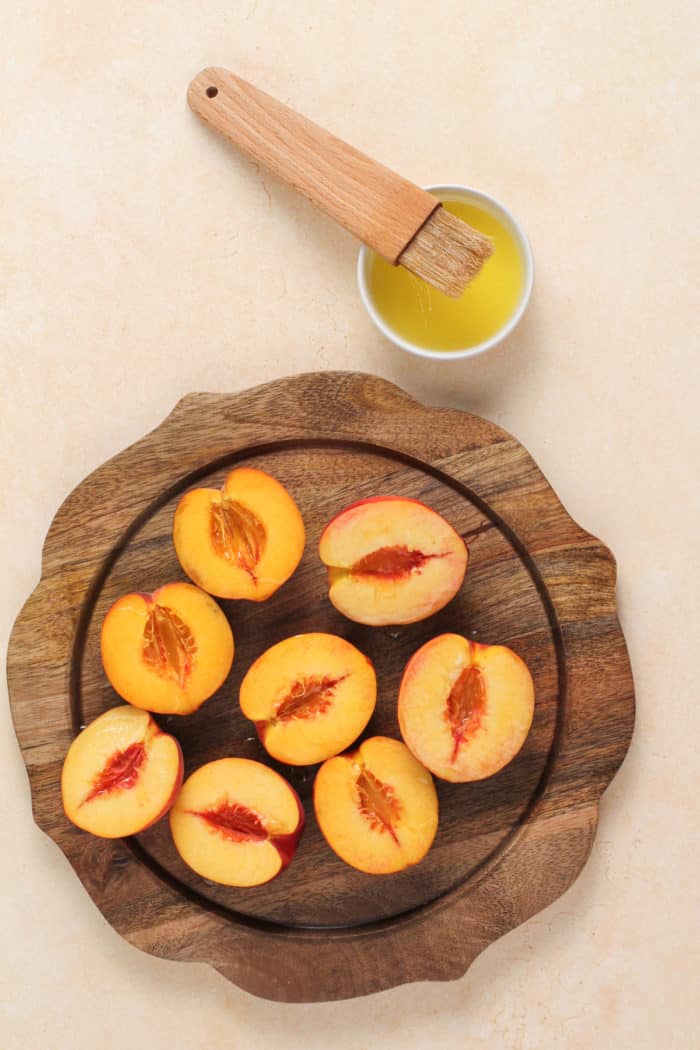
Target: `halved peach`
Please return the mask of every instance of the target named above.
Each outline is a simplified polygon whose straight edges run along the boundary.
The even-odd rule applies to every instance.
[[[305,765],[319,762],[345,749],[361,734],[373,713],[376,700],[376,676],[370,660],[351,644],[340,637],[324,633],[309,633],[288,638],[268,649],[254,662],[241,683],[239,699],[242,712],[254,722],[261,741],[271,757],[292,765]]]
[[[109,610],[102,625],[101,648],[103,665],[109,681],[122,698],[137,707],[160,713],[188,714],[194,711],[220,687],[231,669],[234,653],[233,635],[225,614],[208,594],[189,583],[180,582],[165,585],[153,593],[131,593],[118,600]]]
[[[294,572],[302,556],[305,540],[304,524],[297,505],[282,484],[268,474],[256,469],[238,468],[229,473],[222,489],[199,488],[186,493],[179,502],[174,518],[173,539],[177,556],[184,570],[193,581],[208,592],[222,598],[263,601],[276,591]]]
[[[320,767],[314,783],[314,805],[318,824],[331,849],[349,865],[369,874],[387,874],[397,872],[422,860],[433,842],[438,827],[438,798],[431,775],[400,741],[380,736],[365,740],[357,750],[329,759]]]
[[[120,705],[105,712],[88,725],[71,743],[62,768],[61,786],[64,812],[75,825],[99,837],[116,838],[133,835],[147,828],[165,814],[174,800],[182,782],[183,762],[180,746],[174,737],[161,731],[148,712],[125,705]]]
[[[463,540],[441,515],[416,500],[398,497],[376,497],[355,503],[341,511],[326,527],[320,539],[319,555],[328,568],[330,601],[341,613],[354,621],[374,626],[412,623],[426,618],[444,607],[455,595],[463,582],[468,560],[468,550]]]
[[[440,778],[455,782],[480,780],[496,773],[511,761],[525,742],[534,715],[534,684],[527,665],[515,652],[503,646],[478,644],[456,634],[443,634],[422,646],[407,663],[401,683],[398,704],[398,719],[403,738],[418,760]]]
[[[186,780],[170,814],[170,825],[175,846],[184,862],[202,877],[224,885],[244,887],[259,885],[272,879],[291,862],[304,825],[304,811],[297,793],[279,774],[258,762],[241,758],[226,758],[211,762],[199,768]]]

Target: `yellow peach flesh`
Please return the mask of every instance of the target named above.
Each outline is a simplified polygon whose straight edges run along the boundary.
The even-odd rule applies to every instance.
[[[229,474],[222,490],[203,488],[192,490],[183,496],[176,510],[173,527],[173,540],[178,558],[186,574],[204,590],[219,597],[260,601],[267,599],[293,574],[302,556],[305,540],[304,524],[296,503],[281,483],[263,471],[247,468],[238,468]]]
[[[340,637],[323,633],[309,633],[288,638],[267,650],[253,664],[242,681],[239,700],[243,713],[254,722],[266,750],[279,761],[297,765],[316,763],[347,748],[363,731],[373,712],[376,699],[376,677],[370,661],[352,645]]]
[[[428,851],[436,834],[438,821],[438,801],[431,775],[400,741],[384,737],[375,737],[364,741],[356,751],[328,759],[320,768],[314,784],[314,804],[318,824],[329,845],[340,858],[353,867],[370,874],[392,874],[419,862]]]
[[[118,600],[106,614],[101,633],[101,649],[103,665],[108,678],[119,695],[134,706],[159,713],[188,714],[195,710],[219,688],[229,673],[234,653],[233,635],[224,613],[209,595],[190,583],[172,583],[151,594],[132,593]]]

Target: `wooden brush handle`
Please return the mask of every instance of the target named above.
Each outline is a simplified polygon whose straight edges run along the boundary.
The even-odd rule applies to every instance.
[[[222,68],[207,68],[195,77],[188,88],[188,102],[193,111],[215,130],[229,139],[256,161],[303,194],[360,240],[393,263],[397,262],[405,247],[440,204],[433,196],[355,149],[244,80]]]

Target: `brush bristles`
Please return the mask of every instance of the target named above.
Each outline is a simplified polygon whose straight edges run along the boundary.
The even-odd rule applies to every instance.
[[[441,206],[433,213],[404,250],[398,260],[400,264],[447,295],[456,298],[460,296],[469,282],[477,275],[483,264],[493,252],[493,245],[489,239],[449,212]]]

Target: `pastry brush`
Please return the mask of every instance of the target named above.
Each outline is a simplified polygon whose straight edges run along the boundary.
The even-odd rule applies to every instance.
[[[188,88],[188,104],[199,117],[255,160],[305,196],[365,244],[394,265],[401,265],[449,296],[457,298],[493,251],[489,239],[447,211],[431,194],[367,156],[246,81],[222,68],[207,68],[198,74]]]

